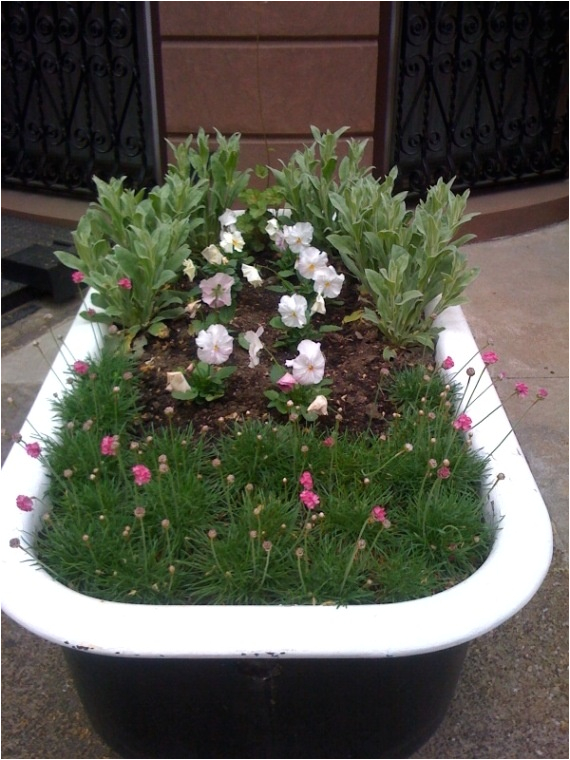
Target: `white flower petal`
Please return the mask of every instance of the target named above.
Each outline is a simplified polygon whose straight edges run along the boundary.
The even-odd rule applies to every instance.
[[[315,276],[318,271],[327,267],[328,263],[327,253],[319,251],[316,247],[306,247],[300,251],[299,256],[295,264],[295,268],[300,275],[308,279],[315,279]]]
[[[324,378],[325,358],[320,348],[320,343],[305,339],[299,343],[297,349],[299,353],[295,359],[286,361],[285,364],[292,368],[292,376],[302,385],[309,385],[318,383]]]
[[[287,327],[300,328],[307,324],[307,315],[306,315],[308,304],[306,299],[302,296],[298,294],[291,295],[293,296],[286,295],[282,297],[279,303],[278,308],[279,313],[283,322]]]
[[[171,392],[181,392],[183,393],[190,390],[191,387],[186,380],[182,372],[178,371],[174,372],[167,372],[167,390]]]
[[[212,244],[206,248],[201,252],[202,256],[211,264],[218,265],[223,264],[224,258],[221,252],[217,246]]]
[[[258,287],[262,285],[263,281],[260,275],[258,270],[254,267],[246,264],[242,264],[242,272],[244,276],[250,284],[254,287]]]
[[[343,274],[339,275],[332,266],[326,266],[328,267],[317,270],[314,277],[314,288],[316,292],[327,298],[335,298],[340,294],[345,278]]]
[[[323,315],[326,314],[326,307],[324,299],[321,294],[317,294],[315,301],[311,308],[311,314],[318,313]]]
[[[316,414],[321,416],[328,415],[328,405],[327,398],[323,395],[317,395],[313,402],[308,406],[307,411],[310,412],[315,412]]]
[[[243,337],[248,343],[249,349],[250,362],[248,366],[251,368],[258,366],[260,361],[258,355],[258,354],[264,347],[264,346],[259,337],[264,333],[264,328],[260,326],[257,331],[246,331]]]
[[[196,343],[198,347],[197,355],[200,360],[208,364],[218,365],[225,363],[233,351],[233,339],[223,325],[215,324],[210,326],[207,330],[201,330],[196,338]]]

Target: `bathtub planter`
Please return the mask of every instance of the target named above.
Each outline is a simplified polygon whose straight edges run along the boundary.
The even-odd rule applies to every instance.
[[[4,612],[33,633],[63,647],[86,711],[100,735],[123,757],[242,757],[407,757],[427,740],[441,722],[454,691],[469,642],[500,625],[523,607],[539,588],[551,564],[552,534],[548,513],[515,436],[511,434],[491,458],[490,478],[504,472],[505,477],[490,495],[487,518],[501,523],[490,557],[470,578],[452,588],[428,598],[399,603],[338,608],[327,606],[153,606],[100,601],[74,592],[52,579],[9,543],[15,538],[32,543],[41,509],[24,514],[14,506],[25,479],[27,494],[42,496],[47,478],[20,447],[14,446],[2,471],[2,604]],[[482,369],[474,340],[459,306],[448,309],[438,321],[445,327],[438,340],[438,360],[452,355],[457,368],[470,360],[477,372]],[[25,440],[33,439],[33,428],[48,433],[52,426],[50,399],[67,367],[67,360],[60,352],[38,396],[22,434]],[[473,446],[490,452],[511,428],[502,408],[473,429]],[[93,327],[78,317],[65,342],[75,358],[95,350]],[[501,403],[492,387],[469,408],[475,422]]]

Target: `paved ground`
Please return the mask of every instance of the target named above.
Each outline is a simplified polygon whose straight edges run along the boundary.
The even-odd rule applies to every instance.
[[[517,426],[517,435],[549,509],[553,523],[556,550],[550,573],[536,597],[518,615],[471,646],[455,699],[441,728],[414,758],[568,758],[568,223],[561,223],[520,236],[471,245],[468,249],[472,263],[482,266],[482,274],[469,291],[471,302],[464,310],[481,347],[492,337],[510,386],[520,380],[550,389],[549,399]],[[2,756],[6,758],[117,758],[90,729],[58,648],[40,640],[3,617],[2,640]],[[54,342],[47,325],[57,334],[64,332],[77,303],[56,306],[47,298],[36,300],[2,317],[2,427],[11,432],[17,429],[46,371]],[[33,242],[49,244],[62,231],[5,217],[2,221],[2,255]],[[519,416],[516,406],[506,405],[513,421]],[[2,462],[10,444],[2,440]],[[46,322],[46,313],[54,314],[52,322]],[[38,338],[41,350],[32,344]]]

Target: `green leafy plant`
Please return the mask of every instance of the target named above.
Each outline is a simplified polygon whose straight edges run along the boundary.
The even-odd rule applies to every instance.
[[[175,160],[169,167],[163,183],[147,193],[124,188],[125,178],[113,179],[107,183],[96,177],[97,198],[80,221],[73,235],[75,254],[64,251],[54,252],[59,260],[76,271],[76,282],[83,281],[95,289],[94,304],[102,310],[94,318],[123,329],[128,342],[141,332],[164,336],[167,331],[166,321],[183,313],[182,296],[170,288],[179,278],[182,267],[193,249],[200,251],[220,238],[220,217],[246,189],[250,172],[238,172],[239,134],[226,138],[216,131],[217,148],[210,150],[209,136],[201,129],[194,142],[193,135],[177,146],[170,144]],[[236,266],[232,258],[227,266]]]
[[[240,155],[240,135],[236,132],[227,139],[216,129],[216,147],[213,151],[210,145],[210,136],[201,128],[195,138],[191,135],[177,146],[167,141],[174,155],[175,163],[170,165],[167,176],[176,177],[184,183],[196,184],[202,194],[202,215],[203,223],[199,229],[192,246],[200,250],[215,242],[219,234],[219,218],[226,209],[231,209],[248,186],[250,175],[250,170],[242,171],[238,170],[238,163]]]
[[[342,127],[334,132],[328,131],[321,133],[317,127],[311,125],[311,132],[314,140],[312,144],[294,152],[288,162],[282,169],[270,168],[277,185],[281,190],[287,207],[291,209],[294,222],[310,220],[314,228],[314,244],[324,249],[327,244],[327,235],[336,230],[336,210],[332,203],[332,193],[344,194],[354,182],[371,173],[372,168],[361,166],[367,142],[350,139],[345,141],[346,156],[341,157],[339,149],[340,138],[348,131],[348,127]]]
[[[224,397],[226,380],[237,370],[234,366],[227,366],[221,367],[212,365],[202,361],[192,364],[187,372],[190,382],[188,383],[182,372],[172,373],[184,377],[184,382],[188,387],[184,390],[172,390],[172,397],[184,401],[193,401],[197,403],[206,403]]]
[[[159,217],[149,199],[142,199],[142,194],[123,189],[123,179],[106,183],[96,179],[99,201],[93,204],[81,220],[73,236],[77,256],[66,251],[55,251],[59,260],[76,271],[74,278],[77,283],[83,281],[94,288],[93,304],[102,310],[93,319],[123,328],[129,341],[140,331],[146,330],[153,334],[165,334],[166,321],[182,314],[182,297],[169,287],[179,279],[179,273],[190,252],[187,241],[193,225],[190,220],[182,218],[165,221]]]
[[[336,248],[348,270],[359,280],[369,304],[362,312],[363,318],[375,324],[394,348],[418,344],[432,348],[437,332],[432,322],[445,308],[465,303],[464,290],[478,274],[478,269],[468,266],[467,258],[459,249],[475,236],[469,235],[457,236],[458,228],[474,216],[464,212],[469,194],[455,195],[451,189],[453,181],[446,183],[441,179],[428,191],[426,199],[409,211],[405,208],[405,194],[392,194],[397,171],[393,169],[383,182],[367,177],[353,185],[344,195],[333,194],[331,200],[338,213],[337,223],[340,231],[328,236],[329,242]]]

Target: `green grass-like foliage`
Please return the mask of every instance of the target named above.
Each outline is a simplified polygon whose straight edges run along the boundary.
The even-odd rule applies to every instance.
[[[59,423],[56,434],[43,444],[43,458],[50,474],[49,507],[37,543],[37,560],[59,581],[80,592],[106,600],[167,604],[350,604],[400,601],[430,595],[460,582],[485,561],[494,533],[483,519],[481,489],[486,464],[453,428],[448,391],[436,373],[413,373],[390,389],[399,409],[385,436],[325,432],[296,423],[279,424],[250,421],[211,438],[167,424],[153,431],[143,430],[138,416],[138,390],[128,357],[104,351],[83,376],[74,375],[69,390],[55,402]],[[301,500],[300,475],[309,472],[320,503],[309,510]],[[152,476],[148,483],[136,486],[131,467],[144,464]],[[101,440],[110,436],[119,436],[113,454],[101,454]],[[382,523],[372,518],[372,508],[382,506],[386,514]],[[439,465],[448,461],[450,476],[439,477]]]

